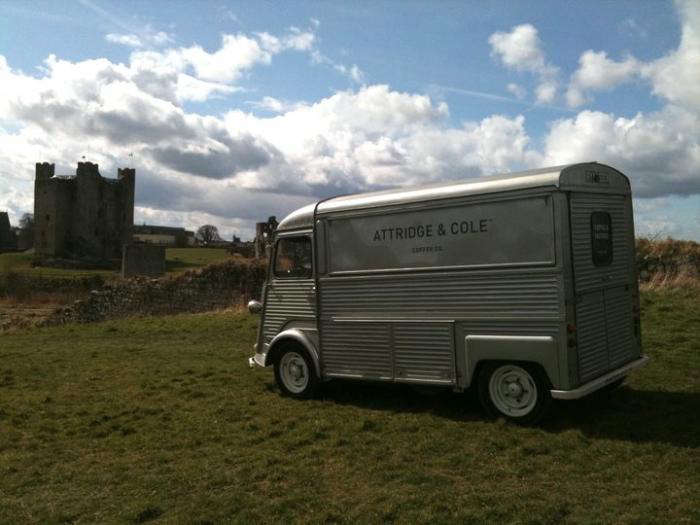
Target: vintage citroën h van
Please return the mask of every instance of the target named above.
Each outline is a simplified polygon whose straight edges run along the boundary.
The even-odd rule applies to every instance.
[[[515,421],[532,422],[540,418],[553,398],[574,399],[622,382],[627,374],[647,361],[641,352],[639,307],[630,185],[624,174],[604,164],[585,163],[445,184],[345,196],[324,200],[293,212],[278,224],[261,302],[251,301],[250,310],[262,313],[255,355],[249,359],[249,365],[272,366],[281,391],[295,397],[309,397],[323,380],[342,378],[447,386],[458,392],[474,384],[486,411]]]

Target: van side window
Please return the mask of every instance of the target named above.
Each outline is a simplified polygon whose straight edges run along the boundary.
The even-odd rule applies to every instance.
[[[292,237],[281,238],[277,243],[274,265],[274,276],[278,278],[310,278],[312,275],[312,251],[310,238],[306,236]]]
[[[610,214],[606,212],[593,212],[590,219],[591,225],[591,236],[592,258],[595,266],[607,266],[611,264],[613,259],[612,228]]]

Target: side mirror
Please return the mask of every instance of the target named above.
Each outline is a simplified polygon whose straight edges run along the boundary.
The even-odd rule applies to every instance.
[[[258,314],[262,312],[263,307],[262,303],[256,300],[251,300],[248,304],[248,309],[250,313],[254,314]]]

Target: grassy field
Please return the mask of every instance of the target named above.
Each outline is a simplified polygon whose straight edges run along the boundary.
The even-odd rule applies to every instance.
[[[646,292],[643,297],[643,329],[646,351],[654,360],[614,394],[556,405],[554,413],[540,428],[523,428],[484,420],[472,396],[447,393],[425,395],[403,387],[342,382],[327,383],[319,400],[300,401],[279,397],[271,370],[249,370],[245,362],[254,339],[257,319],[241,313],[178,316],[36,330],[0,336],[0,522],[183,522],[187,523],[252,522],[675,523],[700,522],[700,299],[689,291]]]
[[[94,275],[100,275],[106,278],[116,277],[119,272],[107,270],[78,270],[42,267],[31,267],[33,253],[5,253],[0,255],[0,273],[15,272],[40,277],[58,278],[63,277],[78,277]],[[229,259],[231,255],[223,248],[166,248],[166,273],[171,274],[180,273],[187,270],[194,269]]]
[[[231,255],[224,248],[166,248],[166,271],[168,274],[177,273],[201,267],[231,259]]]

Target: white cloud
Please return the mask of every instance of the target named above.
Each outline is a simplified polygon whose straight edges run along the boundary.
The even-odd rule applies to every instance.
[[[626,118],[589,110],[553,123],[540,148],[528,135],[524,116],[491,115],[478,121],[450,123],[448,105],[421,94],[396,91],[385,85],[362,85],[306,104],[263,96],[251,105],[272,112],[264,117],[236,108],[220,116],[202,115],[186,109],[185,100],[203,100],[238,89],[237,80],[254,67],[267,64],[280,52],[302,50],[331,68],[337,66],[304,39],[295,40],[303,31],[292,29],[281,35],[224,35],[219,48],[210,52],[198,46],[134,51],[126,65],[101,59],[72,62],[50,56],[35,77],[13,69],[0,57],[0,205],[18,213],[31,210],[34,162],[46,160],[57,163],[59,173],[70,173],[81,155],[99,163],[104,174],[111,175],[134,154],[137,171],[137,216],[195,227],[199,220],[227,226],[221,230],[250,231],[255,220],[270,214],[282,215],[319,197],[397,185],[447,180],[546,165],[593,160],[609,163],[631,176],[635,196],[700,195],[700,115],[693,86],[668,86],[667,77],[674,68],[693,65],[695,17],[685,9],[683,39],[679,48],[661,59],[636,67],[668,103],[662,110]],[[535,31],[517,28],[494,39],[492,46],[505,65],[536,74],[536,95],[539,100],[556,97],[556,78],[542,51]],[[583,95],[628,79],[632,68],[592,50],[577,79]],[[517,97],[525,89],[515,83],[507,89]],[[510,36],[525,44],[526,50],[514,50]],[[649,213],[646,220],[649,225],[663,217]],[[358,67],[355,77],[364,83]],[[612,80],[601,71],[614,72]]]
[[[355,64],[349,66],[335,61],[321,53],[317,48],[311,51],[311,56],[313,63],[325,65],[330,67],[357,84],[364,84],[366,79],[365,73]]]
[[[514,83],[509,83],[507,86],[507,90],[517,98],[517,99],[522,100],[527,95],[527,90],[522,86],[518,84]]]
[[[284,39],[283,41],[286,48],[294,49],[300,51],[307,51],[312,49],[315,38],[314,33],[307,31],[302,31],[295,27],[290,27],[290,33]]]
[[[672,102],[696,111],[700,111],[700,3],[695,0],[677,1],[682,21],[681,41],[678,48],[664,57],[643,66],[642,71],[643,76],[651,80],[654,93]]]
[[[588,92],[612,89],[622,83],[640,77],[650,81],[654,93],[673,103],[696,111],[700,110],[700,82],[698,82],[700,67],[700,3],[692,0],[679,0],[677,4],[680,12],[682,23],[681,41],[679,47],[661,58],[646,63],[629,56],[621,61],[610,60],[604,51],[596,52],[592,50],[584,51],[579,60],[579,69],[572,75],[566,95],[567,103],[570,107],[579,106],[589,101]]]
[[[537,103],[550,103],[555,99],[558,87],[558,68],[548,62],[542,49],[537,29],[532,24],[523,24],[513,27],[510,32],[497,32],[491,35],[488,40],[491,46],[493,55],[498,57],[506,67],[519,71],[529,72],[537,75],[539,83],[535,90]]]
[[[299,102],[293,103],[268,96],[264,96],[260,101],[247,101],[248,104],[256,108],[275,113],[284,113],[305,106],[306,104]]]
[[[241,34],[236,35],[222,35],[221,47],[214,52],[208,52],[198,45],[169,51],[164,55],[164,59],[174,66],[183,68],[190,66],[194,69],[195,75],[200,80],[224,83],[232,83],[238,79],[242,71],[249,69],[258,63],[269,64],[273,54],[280,51],[264,49],[258,41]]]
[[[136,34],[120,34],[110,33],[105,35],[105,39],[109,42],[136,48],[144,46],[141,40]]]
[[[638,37],[644,39],[648,38],[648,31],[633,18],[629,16],[620,22],[619,27],[622,32],[630,36]]]
[[[669,194],[700,194],[700,117],[674,106],[668,106],[659,112],[647,114],[639,114],[629,119],[593,111],[583,111],[573,118],[555,122],[546,140],[545,151],[545,164],[557,164],[590,160],[596,160],[613,165],[632,177],[633,188],[636,196],[651,197]]]
[[[298,192],[331,194],[399,184],[416,183],[462,177],[490,171],[507,169],[508,165],[524,166],[534,162],[534,153],[530,151],[522,117],[512,119],[496,116],[455,129],[447,126],[448,107],[443,103],[434,103],[426,96],[393,91],[386,86],[374,85],[356,91],[343,91],[313,104],[300,107],[270,119],[259,119],[238,111],[231,112],[225,117],[229,129],[245,129],[253,135],[266,137],[283,156],[286,167],[272,164],[254,172],[241,172],[233,179],[245,187],[256,188],[292,188]]]
[[[149,24],[139,30],[132,33],[109,33],[105,35],[105,40],[109,42],[127,46],[132,48],[153,47],[161,47],[174,42],[173,36],[167,32],[154,30]]]
[[[514,26],[510,32],[496,32],[489,37],[489,42],[492,47],[492,52],[497,55],[506,66],[517,70],[538,72],[546,68],[546,63],[536,28],[530,24]]]
[[[619,62],[609,59],[605,51],[597,52],[588,50],[579,57],[579,67],[572,77],[566,93],[567,104],[571,107],[579,106],[587,102],[586,91],[592,91],[609,90],[624,82],[628,81],[638,74],[640,66],[639,62],[633,57],[628,57],[624,60]]]
[[[351,79],[354,83],[360,84],[364,83],[365,75],[363,71],[355,64],[349,67],[341,64],[336,64],[332,67],[336,70],[345,76]]]

